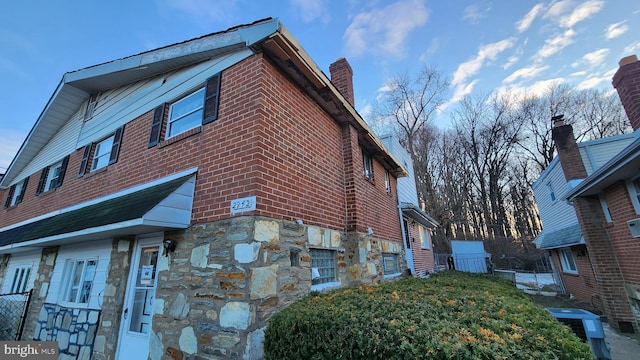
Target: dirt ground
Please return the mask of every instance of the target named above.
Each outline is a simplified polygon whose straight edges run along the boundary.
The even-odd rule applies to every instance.
[[[606,341],[609,344],[611,357],[612,360],[635,360],[639,359],[640,349],[640,334],[632,334],[620,333],[612,329],[607,322],[606,318],[602,317],[602,312],[591,304],[580,301],[576,299],[572,299],[568,296],[562,295],[552,296],[528,295],[534,303],[547,308],[577,308],[586,310],[601,316]]]

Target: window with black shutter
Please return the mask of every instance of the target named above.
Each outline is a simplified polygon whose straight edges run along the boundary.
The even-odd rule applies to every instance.
[[[205,86],[185,96],[170,104],[168,108],[167,121],[164,139],[168,139],[188,131],[201,125],[207,124],[217,119],[218,115],[219,99],[221,79],[221,72],[207,79]],[[165,103],[154,110],[154,115],[152,120],[148,144],[148,149],[158,144],[162,136],[164,121]]]

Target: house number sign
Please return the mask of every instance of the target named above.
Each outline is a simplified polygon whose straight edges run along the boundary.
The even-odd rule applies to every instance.
[[[231,200],[230,205],[231,214],[233,215],[239,213],[256,210],[256,196],[247,197],[233,200]]]

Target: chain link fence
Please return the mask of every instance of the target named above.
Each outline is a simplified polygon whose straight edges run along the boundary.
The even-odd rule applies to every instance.
[[[24,322],[27,311],[29,300],[31,296],[31,291],[23,293],[5,294],[0,294],[0,341],[14,341],[20,339],[24,325]]]

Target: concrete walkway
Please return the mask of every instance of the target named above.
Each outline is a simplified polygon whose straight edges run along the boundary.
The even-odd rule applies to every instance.
[[[602,323],[606,340],[609,343],[611,356],[612,360],[635,360],[640,359],[640,336],[637,334],[625,334],[619,333],[610,327],[608,323],[604,322]]]

